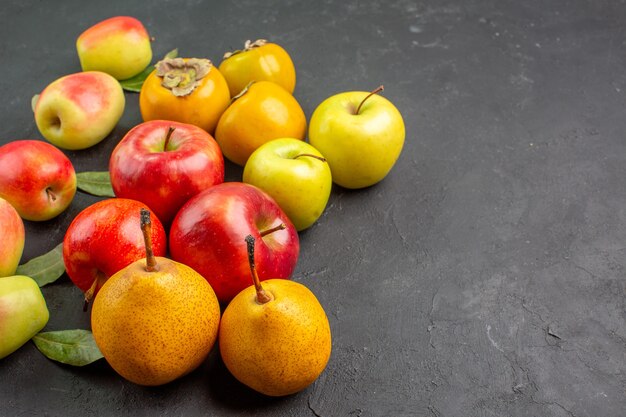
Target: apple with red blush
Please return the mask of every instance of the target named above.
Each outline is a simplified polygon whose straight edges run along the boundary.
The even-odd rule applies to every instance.
[[[0,197],[8,201],[17,211],[23,219],[35,221],[44,221],[56,217],[70,205],[76,192],[76,176],[74,168],[69,158],[62,152],[46,142],[33,140],[18,140],[0,146]]]
[[[143,203],[131,199],[113,198],[95,203],[81,211],[71,223],[66,232],[63,243],[63,259],[68,275],[75,285],[85,293],[85,301],[90,302],[109,277],[130,264],[146,256],[144,236],[141,230],[139,219],[141,209],[146,207]],[[166,233],[161,223],[153,214],[151,240],[154,256],[166,256]]]
[[[36,124],[41,134],[51,143],[60,148],[70,150],[80,150],[93,146],[107,137],[117,124],[123,113],[125,106],[125,97],[121,86],[118,81],[107,73],[96,71],[91,71],[67,75],[56,80],[49,84],[40,95],[33,98],[33,108]]]
[[[147,205],[166,226],[170,224],[177,212],[188,199],[208,188],[224,181],[224,160],[220,148],[211,135],[202,129],[193,125],[171,121],[155,120],[140,124],[129,131],[112,152],[109,164],[109,170],[113,189],[117,197],[128,198],[140,201]]]
[[[0,239],[0,277],[5,277],[14,275],[21,259],[25,242],[25,230],[23,222],[17,211],[13,207],[10,203],[0,197],[0,230],[2,230],[2,239]]]
[[[128,79],[138,74],[150,64],[152,57],[152,53],[150,37],[145,27],[138,19],[128,16],[115,16],[99,22],[85,30],[78,38],[76,42],[77,51],[83,71],[101,71],[109,74],[118,80]]]
[[[261,280],[275,278],[289,279],[295,268],[299,254],[299,238],[295,228],[287,216],[270,196],[255,186],[238,182],[226,182],[203,191],[190,199],[180,210],[174,219],[169,233],[169,248],[173,259],[189,266],[204,276],[213,288],[220,302],[227,303],[242,290],[250,285],[250,273],[246,245],[242,243],[247,235],[252,235],[256,240],[256,267]]]

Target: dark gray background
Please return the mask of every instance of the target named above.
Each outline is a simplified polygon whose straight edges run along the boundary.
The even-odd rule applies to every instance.
[[[46,360],[31,343],[0,362],[0,415],[50,416],[143,415],[410,416],[621,416],[625,415],[626,323],[625,319],[626,193],[626,3],[622,1],[305,1],[221,2],[195,1],[39,1],[3,2],[0,12],[0,60],[4,72],[0,84],[0,142],[39,137],[30,108],[30,98],[56,78],[81,70],[73,43],[88,26],[113,15],[132,15],[142,20],[155,40],[153,47],[156,58],[177,46],[182,56],[209,57],[218,65],[223,52],[240,47],[246,39],[266,38],[287,48],[297,67],[296,96],[308,117],[322,100],[341,91],[370,90],[384,83],[385,94],[404,114],[407,134],[405,148],[393,172],[381,183],[363,191],[348,191],[335,186],[325,214],[313,228],[301,234],[301,255],[294,278],[312,288],[327,311],[333,332],[333,353],[328,367],[316,383],[299,394],[279,399],[265,398],[242,386],[229,375],[216,352],[193,374],[160,388],[143,388],[122,380],[102,361],[79,370]],[[88,315],[82,313],[81,293],[65,278],[43,289],[51,314],[47,330],[88,328]],[[58,245],[74,215],[99,199],[79,193],[67,212],[47,223],[27,223],[27,240],[23,262]],[[78,171],[106,169],[110,152],[128,129],[140,122],[137,94],[127,94],[127,106],[121,122],[106,140],[90,150],[67,153]],[[227,165],[228,180],[240,180],[242,169]]]

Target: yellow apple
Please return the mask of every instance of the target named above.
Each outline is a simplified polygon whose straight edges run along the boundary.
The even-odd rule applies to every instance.
[[[0,359],[5,357],[17,350],[40,331],[48,323],[49,315],[45,300],[37,284],[32,278],[21,275],[0,278]]]
[[[299,232],[313,225],[324,211],[328,201],[332,186],[331,171],[322,154],[312,146],[305,142],[292,138],[279,138],[266,143],[253,152],[245,166],[243,174],[243,181],[261,188],[275,200],[292,222]]]
[[[382,86],[372,93],[359,91],[339,93],[325,100],[316,108],[311,118],[309,128],[309,142],[322,153],[330,165],[333,181],[343,187],[353,189],[368,187],[381,181],[390,171],[400,155],[405,140],[405,128],[402,116],[396,107],[387,99],[374,93],[382,90]]]

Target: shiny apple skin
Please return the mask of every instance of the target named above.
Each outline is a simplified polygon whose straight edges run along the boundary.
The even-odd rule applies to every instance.
[[[202,129],[189,124],[170,121],[158,120],[143,123],[131,129],[113,151],[110,159],[109,168],[113,189],[117,197],[128,198],[143,202],[152,210],[166,227],[170,224],[177,212],[187,200],[205,189],[224,181],[224,160],[220,149],[212,136]],[[174,129],[166,143],[166,139],[170,128]]]
[[[242,290],[253,283],[248,260],[245,236],[252,235],[256,240],[255,253],[256,267],[261,280],[276,278],[290,278],[295,268],[299,254],[299,238],[295,228],[287,216],[270,196],[255,186],[237,182],[227,182],[207,189],[189,200],[181,209],[173,221],[169,237],[170,252],[173,259],[191,267],[204,276],[214,289],[221,303],[227,303]],[[261,232],[272,228],[283,222],[286,228],[261,237]]]
[[[34,140],[16,140],[0,146],[0,197],[8,201],[18,212],[23,219],[34,221],[43,221],[52,219],[64,211],[71,203],[76,192],[76,177],[74,168],[69,158],[62,152],[53,146],[45,142]]]
[[[131,263],[146,257],[144,238],[140,225],[140,209],[146,205],[134,200],[118,198],[114,198],[101,201],[89,206],[79,213],[68,228],[63,241],[63,258],[67,273],[71,280],[84,292],[90,289],[95,280],[99,280],[95,292],[100,288],[109,277]],[[154,256],[165,256],[167,241],[165,231],[160,221],[151,213],[151,239]]]

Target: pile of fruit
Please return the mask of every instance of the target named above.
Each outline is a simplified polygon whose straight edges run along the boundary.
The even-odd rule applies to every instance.
[[[331,354],[331,333],[327,316],[314,294],[303,285],[290,280],[299,256],[299,232],[313,225],[325,210],[333,183],[346,188],[364,188],[381,181],[390,171],[402,150],[405,134],[402,116],[390,102],[378,94],[382,86],[372,92],[347,92],[332,96],[319,105],[308,122],[295,96],[296,70],[289,55],[281,46],[262,40],[247,42],[242,50],[226,53],[218,68],[205,58],[178,58],[175,50],[152,66],[151,39],[141,22],[131,17],[114,17],[96,24],[78,36],[76,46],[83,71],[54,81],[33,99],[34,120],[45,140],[15,140],[0,147],[0,295],[0,359],[10,354],[31,339],[49,358],[80,366],[103,357],[122,377],[141,385],[163,385],[190,372],[203,362],[219,338],[219,352],[228,369],[239,381],[268,396],[293,394],[311,384],[323,371]],[[91,331],[42,332],[50,315],[39,287],[53,281],[36,281],[28,275],[30,262],[19,266],[25,242],[24,220],[39,221],[51,220],[69,206],[81,182],[69,158],[58,148],[80,151],[107,138],[125,111],[125,90],[138,92],[142,123],[129,130],[111,153],[105,181],[110,191],[99,195],[111,197],[87,207],[74,218],[66,232],[62,246],[44,256],[62,256],[64,273],[85,293],[85,311],[91,306]],[[72,359],[71,346],[61,353],[45,347],[54,338],[91,342],[91,356]],[[244,168],[242,182],[224,182],[224,157]]]

